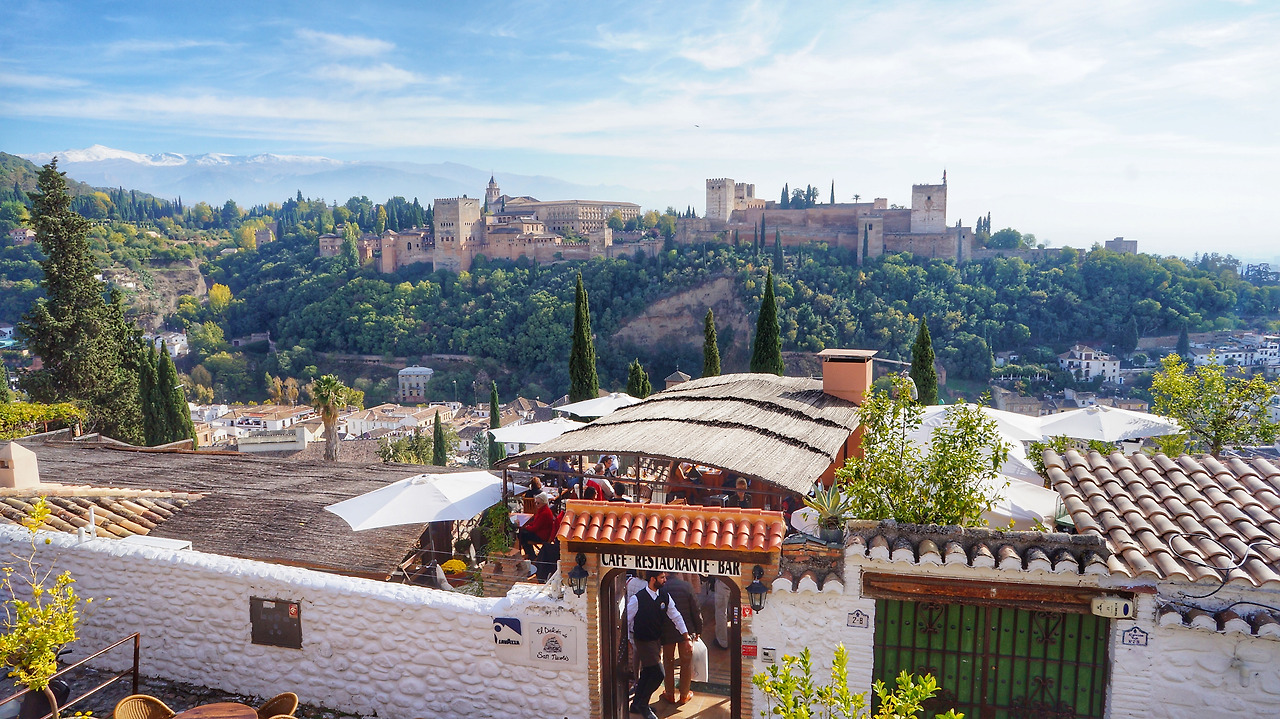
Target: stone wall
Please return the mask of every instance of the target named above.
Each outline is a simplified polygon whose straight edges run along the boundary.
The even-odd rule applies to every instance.
[[[73,573],[78,593],[94,599],[84,616],[80,640],[73,645],[73,660],[135,631],[142,632],[141,673],[260,697],[293,690],[307,703],[388,719],[537,716],[583,718],[587,716],[586,623],[581,603],[562,602],[539,587],[518,588],[510,597],[494,599],[347,577],[196,552],[161,550],[102,539],[77,544],[74,536],[42,534],[38,555]],[[297,649],[251,644],[250,597],[299,602],[303,648]],[[564,662],[533,658],[532,640],[548,627],[564,636]],[[500,646],[495,643],[494,617],[520,618],[525,632],[520,646]],[[22,552],[28,536],[20,527],[0,526],[0,552]]]

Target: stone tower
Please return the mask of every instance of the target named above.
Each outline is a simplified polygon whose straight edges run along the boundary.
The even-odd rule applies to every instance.
[[[946,229],[946,199],[947,187],[944,180],[944,184],[913,185],[910,224],[910,233],[915,234],[943,233]]]
[[[486,189],[485,200],[485,206],[491,211],[499,211],[498,202],[501,194],[499,187],[496,183],[494,176],[492,174]]]
[[[706,207],[705,216],[708,220],[724,222],[728,221],[734,208],[736,184],[734,180],[726,178],[716,178],[706,180]]]

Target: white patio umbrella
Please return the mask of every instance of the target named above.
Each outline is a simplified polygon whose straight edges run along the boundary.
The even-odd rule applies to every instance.
[[[396,525],[470,519],[502,499],[501,478],[487,471],[476,471],[441,474],[421,474],[397,481],[373,491],[324,507],[342,518],[356,531]]]
[[[1176,420],[1152,414],[1102,406],[1095,406],[1042,417],[1041,427],[1046,437],[1064,436],[1076,439],[1110,442],[1182,433],[1183,429]]]
[[[992,509],[983,515],[991,527],[1004,527],[1012,520],[1016,529],[1029,529],[1038,521],[1045,526],[1052,527],[1056,519],[1060,498],[1057,491],[1025,482],[1007,480],[1001,477],[993,481],[983,483],[989,491],[994,491],[998,499]]]
[[[548,421],[515,425],[489,430],[490,434],[496,441],[506,444],[514,444],[537,445],[559,436],[569,431],[585,426],[586,423],[573,421],[563,417],[557,417]]]
[[[1028,483],[1038,486],[1042,485],[1044,481],[1026,455],[1022,441],[1015,436],[1006,435],[1003,431],[996,430],[1000,437],[1010,448],[1007,459],[1000,467],[1001,474],[1024,483]],[[924,448],[929,445],[933,431],[944,424],[945,413],[926,410],[926,421],[917,429],[906,436]]]
[[[1044,439],[1040,418],[991,408],[979,405],[979,410],[987,417],[995,422],[1002,435],[1018,443],[1026,441],[1039,441]],[[936,427],[944,424],[948,412],[959,405],[938,405],[925,408],[921,427]]]
[[[596,418],[605,416],[621,408],[639,403],[641,400],[625,393],[615,392],[605,396],[568,404],[552,408],[558,411],[584,417],[591,417]]]

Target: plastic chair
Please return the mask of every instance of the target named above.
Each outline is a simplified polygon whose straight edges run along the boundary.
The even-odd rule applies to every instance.
[[[258,719],[275,719],[281,716],[292,716],[299,704],[299,698],[295,693],[285,692],[274,697],[263,704],[257,711]]]
[[[138,694],[128,696],[118,702],[113,712],[114,719],[170,719],[175,716],[175,712],[159,699],[148,695]]]

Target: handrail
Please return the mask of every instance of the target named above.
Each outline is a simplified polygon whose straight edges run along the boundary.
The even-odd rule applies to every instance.
[[[72,665],[63,668],[53,675],[51,679],[59,677],[86,664],[92,660],[129,641],[133,641],[133,662],[131,668],[114,675],[95,687],[57,707],[59,712],[76,704],[93,695],[127,675],[131,675],[132,683],[132,689],[131,694],[137,694],[139,685],[140,643],[140,633],[135,632],[108,646]],[[0,701],[1,706],[31,693],[31,689],[24,689]],[[39,719],[51,719],[54,713],[50,712]]]

